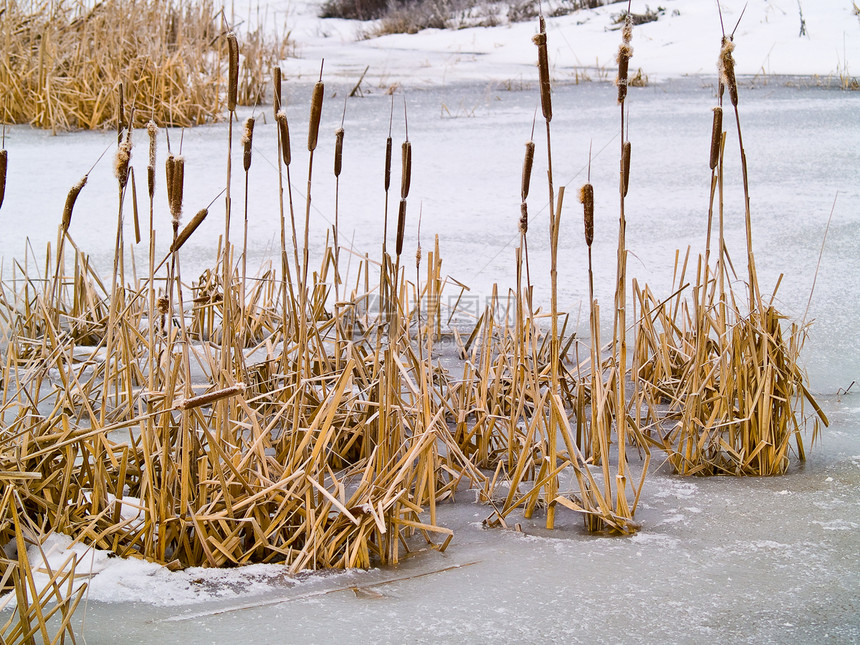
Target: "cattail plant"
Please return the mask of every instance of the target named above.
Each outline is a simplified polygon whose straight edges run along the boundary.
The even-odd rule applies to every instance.
[[[273,90],[273,113],[277,118],[277,114],[281,111],[282,103],[282,71],[279,66],[275,66],[272,68]]]
[[[7,175],[8,153],[5,148],[0,151],[0,206],[1,208],[5,196],[6,180]]]
[[[67,233],[71,222],[74,205],[81,191],[86,184],[88,179],[88,175],[84,175],[79,182],[72,187],[67,195],[64,207],[61,223],[61,230],[62,234]]]
[[[339,242],[338,238],[339,230],[339,193],[340,177],[342,169],[344,134],[344,123],[347,103],[345,99],[341,123],[335,132],[334,172],[335,180],[335,205],[333,235],[334,259],[334,278],[335,294],[336,300],[340,299],[339,294],[340,276],[339,253]],[[337,356],[335,360],[340,360]]]
[[[244,124],[241,142],[243,147],[243,167],[245,174],[244,207],[243,243],[242,258],[242,273],[241,290],[242,320],[245,321],[246,317],[246,308],[245,289],[247,278],[247,253],[248,231],[248,208],[249,170],[251,166],[252,158],[252,150],[254,126],[255,122],[254,117],[249,117]]]

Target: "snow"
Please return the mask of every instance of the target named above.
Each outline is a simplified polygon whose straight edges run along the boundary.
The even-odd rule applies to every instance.
[[[321,59],[325,59],[325,77],[356,81],[367,65],[369,84],[384,88],[396,83],[409,87],[428,85],[438,86],[459,81],[496,82],[529,80],[535,64],[535,49],[531,42],[537,21],[455,30],[426,30],[414,35],[396,34],[361,40],[369,25],[358,21],[317,19],[320,0],[276,0],[268,4],[272,24],[286,23],[296,44],[296,58],[289,59],[283,67],[287,79],[317,80]],[[746,5],[747,9],[735,33],[737,74],[758,76],[801,75],[836,77],[860,70],[860,21],[848,0],[818,0],[802,3],[807,36],[801,36],[797,0],[721,0],[725,31],[732,32]],[[715,2],[704,0],[664,0],[654,3],[633,2],[632,12],[643,14],[647,6],[666,8],[658,20],[634,28],[632,71],[639,69],[652,81],[687,75],[714,74],[722,30]],[[549,54],[555,80],[563,82],[573,78],[584,70],[593,78],[614,78],[615,59],[620,37],[613,20],[625,6],[617,3],[593,10],[584,10],[547,20]],[[237,21],[246,13],[237,6]]]

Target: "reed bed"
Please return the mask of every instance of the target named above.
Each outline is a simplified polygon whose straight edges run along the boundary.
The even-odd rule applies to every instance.
[[[150,118],[163,125],[191,126],[220,119],[224,108],[223,97],[219,89],[224,74],[226,25],[222,12],[210,1],[190,3],[173,0],[110,0],[103,2],[8,0],[4,2],[0,32],[4,44],[0,60],[0,87],[4,87],[4,99],[0,108],[0,122],[25,123],[54,131],[115,125],[119,98],[115,89],[124,84],[125,103],[136,106],[135,126],[142,126]],[[261,29],[249,35],[240,95],[241,104],[258,104],[272,63],[285,58],[291,47],[286,37],[265,38]]]
[[[557,302],[558,254],[565,188],[553,186],[551,133],[552,98],[545,24],[541,18],[536,42],[548,168],[550,276],[532,276],[528,262],[529,200],[536,143],[529,139],[523,164],[515,288],[501,295],[495,290],[472,325],[442,323],[458,315],[442,309],[443,294],[462,294],[464,286],[444,274],[440,238],[425,255],[418,238],[413,281],[405,232],[415,150],[407,135],[401,145],[400,196],[393,256],[386,244],[394,143],[389,125],[383,180],[385,236],[379,261],[338,244],[337,222],[312,266],[309,244],[313,162],[325,99],[323,74],[314,86],[308,122],[306,203],[293,203],[290,127],[281,103],[279,68],[272,69],[275,125],[271,142],[248,120],[242,138],[245,187],[257,146],[271,146],[279,163],[280,260],[248,273],[246,235],[239,250],[231,240],[233,119],[241,94],[241,44],[234,33],[224,37],[227,59],[228,159],[224,190],[227,223],[212,266],[190,283],[182,278],[182,248],[208,214],[211,204],[183,222],[184,157],[168,143],[163,179],[159,167],[159,117],[147,122],[149,226],[123,200],[134,187],[131,129],[142,104],[116,102],[118,210],[115,255],[111,275],[103,279],[74,239],[74,206],[88,175],[72,188],[58,223],[58,238],[39,271],[16,264],[0,290],[0,317],[3,333],[0,457],[6,493],[0,511],[0,538],[38,544],[53,530],[124,557],[142,558],[174,569],[281,562],[290,571],[396,563],[420,541],[444,551],[454,534],[438,522],[436,507],[466,488],[477,489],[489,510],[486,525],[505,528],[514,516],[542,513],[550,530],[559,512],[578,513],[588,531],[629,535],[639,529],[635,516],[654,446],[664,450],[679,474],[777,474],[785,471],[791,437],[802,459],[802,421],[793,404],[804,397],[826,424],[807,388],[797,362],[805,329],[787,326],[756,285],[747,197],[749,294],[734,293],[722,230],[724,132],[715,124],[707,243],[690,297],[684,287],[689,257],[678,256],[677,292],[658,302],[647,285],[632,284],[635,327],[631,371],[627,356],[626,200],[630,183],[631,146],[625,123],[632,25],[625,23],[619,52],[618,97],[621,119],[618,252],[612,338],[603,344],[590,250],[595,237],[594,184],[580,189],[589,286],[590,338],[581,340]],[[18,593],[19,615],[12,638],[29,633],[50,598],[24,602],[31,579],[19,547],[19,561],[0,560],[0,572]],[[163,181],[170,205],[173,241],[165,258],[155,257],[152,196]],[[52,575],[61,636],[77,601],[73,563]],[[148,266],[141,275],[126,269],[128,216],[149,240]],[[349,170],[343,123],[334,134],[336,179]],[[548,314],[532,302],[534,280],[549,279],[552,294]],[[711,268],[710,245],[714,214],[718,215],[719,251]],[[453,340],[454,353],[439,352],[441,337]]]
[[[635,300],[640,310],[633,369],[645,390],[639,402],[653,425],[675,472],[685,475],[779,475],[788,470],[792,440],[798,460],[806,459],[802,433],[809,422],[813,425],[812,443],[828,420],[809,391],[805,374],[800,365],[800,353],[809,328],[787,320],[774,306],[776,291],[767,300],[761,293],[755,265],[747,167],[740,120],[738,86],[734,75],[733,40],[724,36],[720,51],[719,105],[715,107],[709,161],[711,184],[705,250],[696,261],[694,278],[687,282],[691,252],[676,255],[674,294],[660,303],[648,287],[635,286]],[[725,89],[734,112],[743,183],[747,278],[740,288],[725,241],[724,164],[727,136],[723,121]],[[716,261],[711,261],[712,238],[717,244]]]

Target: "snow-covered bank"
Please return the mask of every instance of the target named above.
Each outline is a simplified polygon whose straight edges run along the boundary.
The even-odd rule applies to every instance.
[[[324,57],[327,78],[357,79],[368,65],[367,87],[437,85],[459,81],[533,81],[536,50],[530,40],[536,29],[535,21],[457,30],[426,30],[414,35],[399,34],[361,40],[373,23],[317,18],[321,0],[274,0],[266,5],[272,24],[285,25],[290,30],[297,57],[288,59],[283,66],[288,79],[316,79]],[[737,72],[743,75],[804,75],[836,78],[860,74],[860,19],[851,0],[819,0],[801,3],[806,35],[800,36],[801,23],[797,0],[721,0],[726,31],[730,33],[741,19],[735,35]],[[664,0],[657,3],[632,2],[633,13],[664,8],[658,20],[635,27],[631,70],[641,69],[651,82],[686,75],[715,74],[721,30],[716,2],[704,0]],[[625,6],[619,3],[548,19],[549,55],[557,81],[574,80],[584,74],[593,79],[615,78],[615,56],[620,38],[614,19]],[[237,21],[244,12],[236,5]]]

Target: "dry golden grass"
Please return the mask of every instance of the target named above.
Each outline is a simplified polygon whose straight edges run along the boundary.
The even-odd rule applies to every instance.
[[[4,87],[4,99],[0,107],[0,120],[7,123],[29,123],[37,127],[59,130],[74,128],[89,129],[116,123],[120,98],[116,89],[123,83],[125,103],[135,106],[135,126],[141,126],[150,118],[162,125],[196,125],[220,118],[224,105],[223,89],[227,49],[223,17],[212,2],[183,3],[176,0],[111,0],[95,3],[37,0],[4,0],[0,30],[3,46],[0,56],[0,87]],[[250,37],[238,97],[240,104],[259,103],[270,66],[288,55],[288,39],[265,40],[260,29]]]

